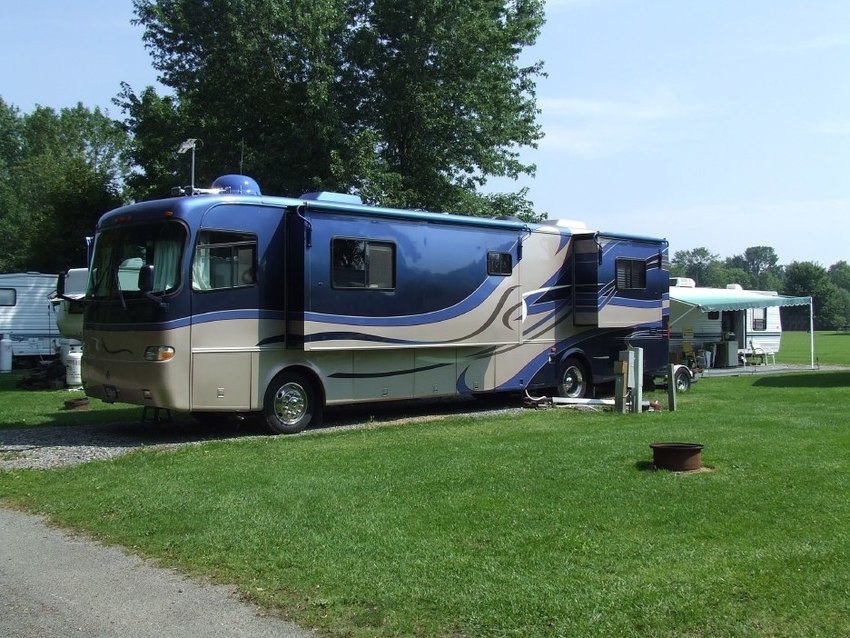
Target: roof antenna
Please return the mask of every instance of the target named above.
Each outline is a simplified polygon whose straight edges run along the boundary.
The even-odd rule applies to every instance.
[[[183,154],[190,150],[192,151],[191,160],[191,177],[190,194],[195,195],[195,152],[197,143],[201,141],[194,138],[190,138],[181,143],[177,150],[177,154]]]

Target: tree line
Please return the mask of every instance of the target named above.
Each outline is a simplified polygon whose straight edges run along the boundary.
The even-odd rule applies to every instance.
[[[730,284],[736,283],[749,290],[767,290],[790,296],[812,296],[815,329],[823,330],[841,329],[850,326],[850,265],[845,261],[838,261],[827,268],[817,263],[805,261],[781,265],[773,247],[755,246],[746,249],[743,254],[722,259],[704,247],[675,251],[671,260],[671,276],[692,278],[699,286],[724,288]],[[781,309],[784,327],[788,329],[809,329],[808,308],[785,307]]]

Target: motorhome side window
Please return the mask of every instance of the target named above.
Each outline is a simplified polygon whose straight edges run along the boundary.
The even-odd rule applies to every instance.
[[[510,253],[494,252],[488,252],[487,261],[488,275],[510,276],[512,273],[512,256]]]
[[[333,238],[332,243],[332,283],[334,288],[343,289],[359,289],[363,288],[387,290],[395,288],[395,247],[394,243],[359,239]]]
[[[16,290],[13,288],[4,288],[0,290],[0,306],[16,306]]]
[[[767,328],[767,308],[758,308],[753,310],[753,322],[752,329],[756,331],[765,331]]]
[[[646,261],[629,259],[616,259],[616,273],[617,289],[621,290],[632,289],[646,289]]]
[[[199,236],[192,267],[192,288],[197,291],[219,290],[253,285],[256,280],[256,238],[249,234],[221,231],[202,231]]]

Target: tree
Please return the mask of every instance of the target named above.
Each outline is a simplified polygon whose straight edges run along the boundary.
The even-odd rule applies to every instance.
[[[519,162],[517,146],[533,146],[542,134],[535,120],[534,79],[541,71],[539,64],[519,68],[516,63],[521,47],[533,44],[543,20],[541,3],[528,1],[508,2],[479,1],[448,3],[429,0],[404,0],[395,2],[361,2],[361,22],[354,39],[361,67],[374,73],[361,73],[363,81],[357,88],[370,108],[369,129],[376,131],[382,143],[378,151],[381,171],[373,188],[381,189],[382,178],[397,178],[402,187],[394,204],[441,210],[462,200],[461,192],[472,192],[491,175],[517,176],[535,169]]]
[[[707,248],[701,247],[689,250],[675,251],[671,264],[671,275],[676,276],[688,277],[692,279],[700,286],[705,286],[709,285],[708,281],[710,269],[714,263],[718,261],[718,255],[710,253]]]
[[[746,288],[764,290],[776,290],[781,287],[782,270],[778,263],[778,257],[772,247],[764,246],[754,246],[746,249],[744,254],[726,259],[727,267],[740,269],[747,273],[747,282],[737,282]]]
[[[16,107],[9,105],[0,96],[0,179],[3,183],[10,179],[10,168],[19,162],[22,156],[23,146],[22,123],[19,111]]]
[[[91,111],[80,104],[57,112],[50,108],[38,107],[30,114],[22,114],[0,103],[0,168],[4,178],[0,186],[0,265],[5,270],[31,270],[56,271],[85,263],[85,236],[93,233],[98,216],[122,203],[120,177],[126,171],[126,134],[119,125],[98,110]]]
[[[738,267],[730,266],[728,260],[724,263],[719,261],[713,262],[709,265],[705,278],[704,286],[719,288],[724,288],[728,285],[733,284],[737,284],[746,289],[752,287],[750,281],[750,275],[745,269]]]
[[[222,172],[252,173],[265,192],[295,195],[308,190],[324,189],[357,192],[367,201],[396,206],[478,211],[492,207],[528,209],[524,191],[490,199],[475,190],[490,176],[515,176],[535,170],[519,161],[518,148],[535,144],[542,134],[536,121],[535,78],[542,74],[541,65],[518,66],[519,52],[535,41],[543,20],[543,0],[471,0],[462,3],[437,0],[241,0],[134,0],[135,11],[163,83],[172,89],[185,136],[204,140],[197,158],[198,181],[207,183]],[[131,129],[136,135],[148,113],[138,108],[131,115]],[[167,153],[163,148],[148,164],[168,165]],[[145,99],[124,91],[124,104],[143,103]]]
[[[813,262],[793,262],[785,268],[785,286],[782,294],[794,296],[811,296],[813,300],[814,323],[816,329],[834,329],[849,324],[850,320],[846,306],[846,297],[841,294],[841,290],[831,281],[825,268]],[[798,308],[787,308],[783,314],[783,319],[796,317],[805,311]]]
[[[112,102],[125,113],[124,130],[130,138],[128,154],[134,168],[126,177],[128,195],[135,200],[146,200],[169,196],[172,188],[189,182],[189,179],[180,180],[189,173],[181,170],[175,142],[187,139],[192,131],[178,101],[171,96],[159,96],[153,87],[146,87],[138,97],[127,83],[122,83],[122,90]]]
[[[844,290],[850,291],[850,264],[842,260],[830,266],[828,273],[831,280],[835,285]]]

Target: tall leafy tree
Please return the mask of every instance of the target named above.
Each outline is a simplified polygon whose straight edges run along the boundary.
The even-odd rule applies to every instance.
[[[527,212],[526,191],[489,198],[476,192],[489,176],[517,176],[534,170],[519,160],[518,148],[534,144],[540,137],[534,91],[541,65],[519,66],[520,51],[535,41],[543,20],[543,0],[195,0],[134,0],[136,14],[162,82],[173,90],[183,124],[183,135],[204,141],[197,155],[198,182],[207,182],[222,172],[247,172],[257,178],[265,192],[292,194],[318,189],[354,191],[370,201],[402,206],[496,212]],[[140,121],[131,120],[132,131],[138,135]],[[134,104],[134,95],[125,93],[124,102]]]
[[[21,115],[16,109],[0,108],[0,169],[4,178],[0,186],[0,265],[5,270],[32,270],[54,271],[85,264],[85,236],[93,232],[97,218],[104,212],[121,204],[122,175],[126,172],[126,133],[119,125],[97,109],[93,111],[79,105],[58,111],[40,106],[31,113]]]
[[[21,160],[23,151],[23,126],[19,109],[7,103],[0,96],[0,180],[7,181],[10,177],[10,169]]]
[[[785,285],[783,293],[794,296],[812,296],[813,300],[814,323],[816,329],[832,329],[847,325],[850,319],[846,305],[846,296],[841,294],[841,290],[832,282],[826,269],[822,266],[813,262],[793,262],[785,268]],[[793,308],[783,309],[783,317],[798,318],[804,311]]]
[[[147,87],[138,96],[127,83],[122,83],[122,90],[113,101],[126,115],[124,123],[125,131],[130,137],[128,153],[134,167],[125,178],[129,196],[136,200],[147,200],[169,196],[172,188],[181,185],[189,185],[190,166],[177,153],[176,141],[182,141],[189,137],[194,127],[189,126],[178,101],[172,96],[159,96],[153,87]]]
[[[671,274],[675,276],[687,277],[695,280],[696,284],[700,286],[710,286],[709,277],[712,267],[719,261],[719,256],[710,252],[707,248],[703,247],[693,248],[695,249],[675,251],[671,263]]]
[[[842,289],[850,292],[850,264],[847,262],[842,260],[832,265],[828,270],[831,281],[837,286]]]
[[[706,279],[703,285],[708,287],[723,288],[731,284],[737,284],[746,289],[752,288],[750,276],[748,272],[743,268],[735,267],[720,261],[715,261],[710,264],[706,273]]]
[[[768,246],[755,246],[746,248],[744,254],[725,259],[727,267],[740,269],[747,273],[748,288],[766,290],[776,290],[782,286],[782,269],[778,264],[778,256],[773,248]]]
[[[356,67],[361,69],[362,82],[351,91],[359,94],[367,109],[369,128],[375,131],[381,143],[378,149],[381,171],[367,187],[386,193],[385,182],[401,186],[394,191],[397,204],[435,209],[458,206],[467,194],[486,182],[487,175],[519,176],[535,169],[519,161],[518,146],[533,146],[542,134],[535,120],[534,79],[542,72],[539,64],[521,67],[517,60],[522,47],[533,44],[543,20],[541,2],[478,0],[449,2],[429,0],[359,2],[359,18],[355,35]]]
[[[18,109],[12,105],[8,104],[0,96],[0,273],[19,269],[18,264],[23,263],[25,252],[20,237],[21,231],[26,228],[28,220],[25,214],[25,208],[19,198],[18,190],[13,179],[14,168],[21,162],[23,154],[22,118]]]

